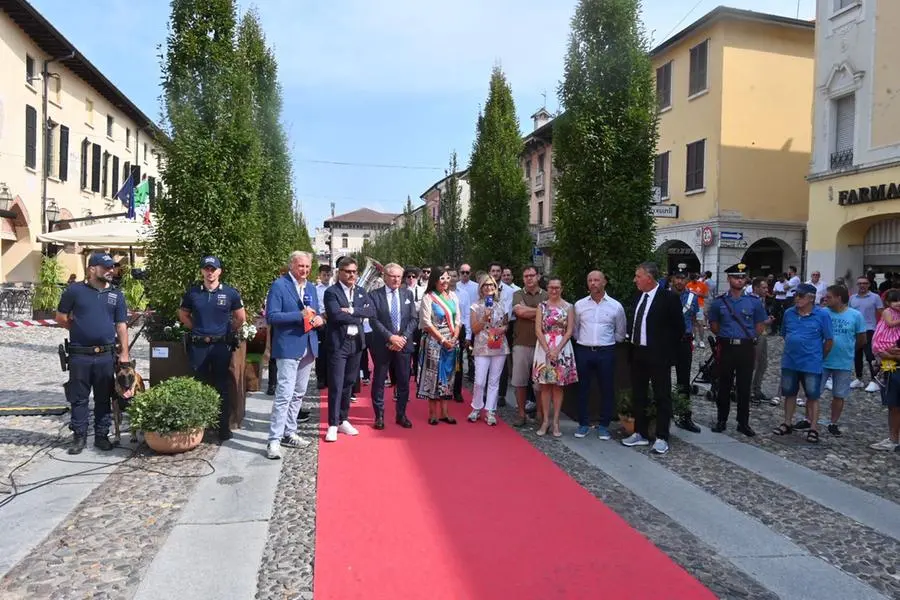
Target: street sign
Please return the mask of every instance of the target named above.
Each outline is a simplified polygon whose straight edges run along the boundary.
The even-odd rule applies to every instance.
[[[703,246],[707,247],[712,245],[713,241],[713,232],[711,227],[707,226],[702,228],[701,235],[701,242]]]
[[[720,231],[720,240],[743,240],[743,232],[738,232]]]
[[[533,250],[533,256],[537,258],[543,256],[543,252],[540,248],[534,247]]]
[[[748,242],[745,240],[721,239],[719,243],[719,248],[727,248],[744,249],[749,246]]]
[[[677,218],[679,213],[679,205],[666,204],[668,205],[657,205],[651,206],[651,216],[658,218]]]

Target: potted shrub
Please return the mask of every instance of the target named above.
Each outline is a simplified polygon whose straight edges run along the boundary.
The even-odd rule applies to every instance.
[[[158,453],[169,454],[189,451],[199,445],[202,440],[205,429],[217,426],[219,420],[220,400],[218,393],[214,388],[189,377],[174,377],[151,387],[146,391],[134,397],[126,410],[130,419],[131,427],[136,431],[142,431],[147,445]]]
[[[150,343],[150,382],[155,385],[173,377],[188,376],[192,374],[185,346],[184,339],[187,330],[179,321],[171,318],[167,319],[158,314],[146,315],[144,334]]]
[[[63,269],[56,257],[43,256],[41,262],[38,277],[38,281],[35,286],[32,301],[32,318],[36,320],[43,319],[53,319],[62,294],[62,281]]]

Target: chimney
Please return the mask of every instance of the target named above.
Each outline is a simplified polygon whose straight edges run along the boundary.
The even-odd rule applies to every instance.
[[[551,121],[553,117],[543,106],[542,108],[532,115],[531,117],[534,123],[534,129],[536,130]]]

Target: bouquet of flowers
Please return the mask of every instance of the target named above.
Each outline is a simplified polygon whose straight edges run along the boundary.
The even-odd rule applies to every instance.
[[[244,322],[240,329],[237,332],[237,337],[240,342],[251,340],[255,338],[257,334],[257,327],[253,324],[249,322]]]

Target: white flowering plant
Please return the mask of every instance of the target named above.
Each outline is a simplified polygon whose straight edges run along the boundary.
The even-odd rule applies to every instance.
[[[256,336],[258,331],[256,326],[249,322],[244,322],[240,329],[238,330],[237,335],[239,341],[248,341],[254,339]]]

